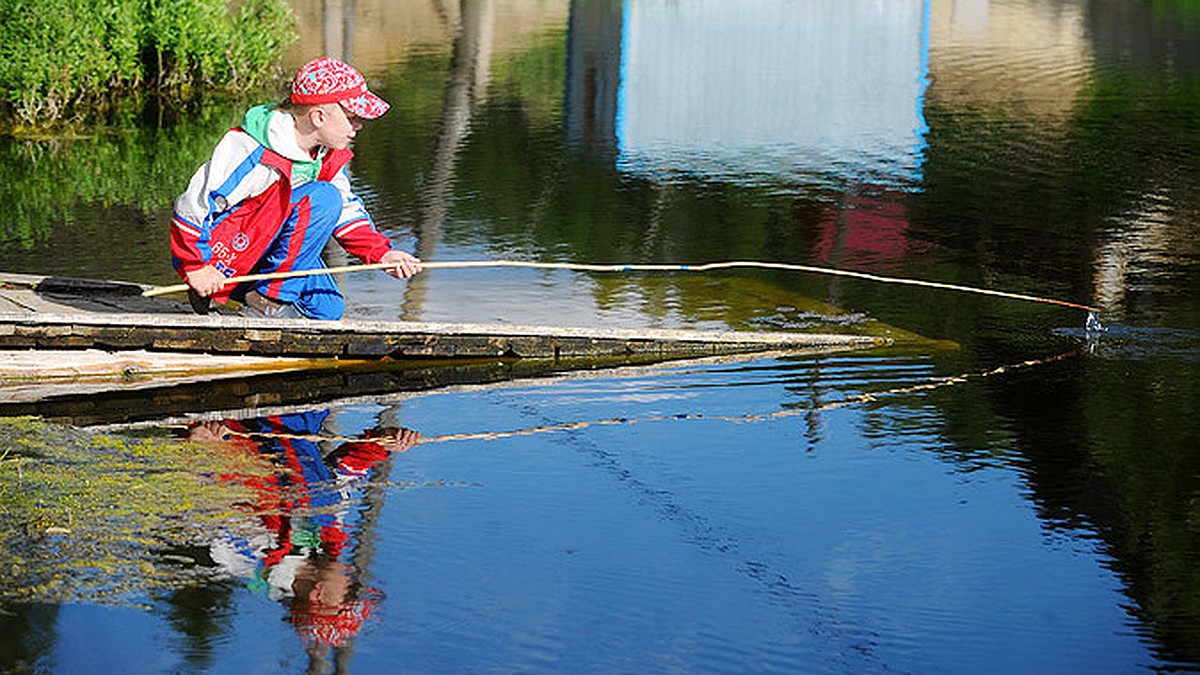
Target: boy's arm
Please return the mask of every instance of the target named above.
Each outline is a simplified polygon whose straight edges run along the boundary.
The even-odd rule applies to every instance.
[[[213,253],[209,239],[212,227],[219,215],[235,207],[245,199],[266,189],[276,178],[274,170],[259,163],[262,149],[260,145],[245,133],[231,130],[219,142],[210,158],[193,175],[185,192],[178,197],[174,206],[171,230],[171,250],[174,267],[189,284],[202,294],[212,287],[221,273],[211,264]]]
[[[334,236],[346,251],[368,264],[396,262],[396,267],[387,269],[388,273],[401,278],[408,278],[420,271],[420,262],[415,256],[393,248],[389,238],[377,230],[362,201],[352,192],[347,172],[343,169],[337,173],[332,182],[343,195],[343,205],[341,217],[334,231]]]

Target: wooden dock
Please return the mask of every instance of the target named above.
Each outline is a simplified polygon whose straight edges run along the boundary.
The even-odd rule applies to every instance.
[[[200,379],[249,375],[270,371],[346,367],[371,362],[538,360],[579,363],[647,362],[772,351],[835,351],[871,348],[886,343],[881,338],[831,334],[564,327],[353,320],[327,321],[251,318],[227,314],[195,315],[183,301],[141,297],[145,286],[116,282],[0,274],[0,402],[19,388],[51,381],[79,386],[108,380],[128,387],[163,378]]]

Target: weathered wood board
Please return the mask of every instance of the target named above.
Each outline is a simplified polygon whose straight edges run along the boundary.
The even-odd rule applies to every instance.
[[[879,338],[843,335],[766,332],[762,333],[648,329],[627,329],[351,320],[318,322],[304,319],[255,319],[233,316],[169,314],[94,314],[0,313],[0,348],[60,350],[79,349],[126,350],[319,358],[371,359],[376,358],[598,358],[631,355],[656,355],[666,358],[715,355],[786,349],[862,349],[883,344]]]
[[[819,353],[877,347],[889,341],[875,337],[831,334],[635,329],[353,320],[332,321],[252,318],[225,313],[195,315],[185,302],[140,296],[146,286],[119,282],[0,274],[0,402],[28,401],[63,395],[83,395],[106,390],[123,390],[260,375],[269,371],[336,370],[372,362],[409,363],[431,368],[438,363],[541,361],[540,369],[563,369],[778,351]]]

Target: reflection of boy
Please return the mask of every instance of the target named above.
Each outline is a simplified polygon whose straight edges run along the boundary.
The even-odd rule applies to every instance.
[[[322,251],[331,238],[365,263],[396,263],[386,271],[404,279],[420,271],[420,261],[410,254],[393,249],[388,237],[377,231],[361,200],[352,192],[346,166],[353,154],[348,148],[365,119],[374,119],[387,112],[388,104],[369,91],[362,75],[350,66],[333,58],[321,58],[304,65],[294,77],[289,98],[279,105],[250,108],[237,128],[228,131],[176,201],[171,230],[171,247],[174,267],[189,285],[194,308],[206,312],[209,299],[224,304],[232,294],[243,301],[251,314],[270,316],[303,316],[318,319],[340,319],[344,312],[344,299],[334,280],[327,273],[251,282],[235,288],[224,285],[226,278],[248,274],[325,269]]]
[[[360,588],[353,567],[329,558],[311,557],[296,573],[292,585],[293,595],[290,605],[292,625],[308,644],[338,646],[357,633],[382,597],[382,593],[372,588]]]
[[[328,411],[247,420],[203,423],[188,429],[189,441],[223,441],[236,449],[269,457],[280,470],[270,477],[231,477],[232,481],[249,486],[255,494],[254,513],[259,517],[257,534],[226,532],[210,545],[210,555],[226,574],[248,579],[250,587],[289,604],[293,624],[302,637],[315,644],[337,645],[356,633],[382,595],[377,590],[360,588],[355,567],[338,559],[351,537],[345,521],[356,485],[368,476],[372,467],[393,452],[403,452],[419,442],[419,433],[403,429],[379,429],[370,431],[364,441],[345,442],[325,455],[313,437],[318,436]]]

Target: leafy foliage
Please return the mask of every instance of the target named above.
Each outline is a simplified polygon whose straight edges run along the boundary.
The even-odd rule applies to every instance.
[[[284,0],[244,0],[233,10],[222,0],[120,0],[98,4],[83,0],[16,0],[0,14],[0,104],[23,125],[38,126],[82,118],[86,109],[148,86],[184,95],[194,85],[229,87],[256,87],[278,75],[276,63],[284,48],[296,39],[295,17]]]

